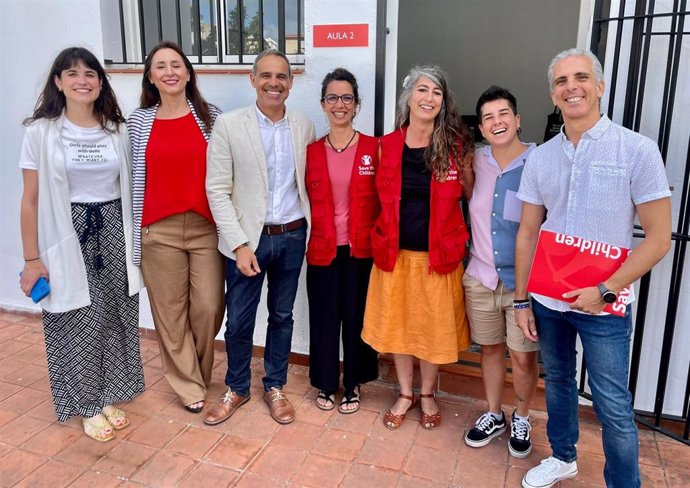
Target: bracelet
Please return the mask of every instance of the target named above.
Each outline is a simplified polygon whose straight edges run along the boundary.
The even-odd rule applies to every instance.
[[[529,309],[531,308],[531,304],[529,301],[525,301],[521,302],[515,301],[513,304],[513,309],[516,310]]]
[[[513,303],[526,303],[530,302],[530,299],[515,299],[514,298]]]
[[[240,249],[248,246],[248,243],[246,242],[241,244],[234,249],[234,253],[235,252]]]
[[[37,258],[28,259],[24,259],[25,262],[29,262],[38,260],[41,258],[39,257],[35,257]]]

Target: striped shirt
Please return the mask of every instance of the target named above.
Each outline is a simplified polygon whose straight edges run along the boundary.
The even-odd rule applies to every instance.
[[[131,142],[132,158],[132,196],[133,218],[133,263],[139,267],[141,260],[141,221],[143,210],[146,182],[146,149],[158,106],[159,105],[147,108],[139,108],[133,111],[127,119],[127,126]],[[191,102],[187,99],[191,112],[207,142],[211,134],[206,129],[204,124],[197,114]],[[209,104],[210,115],[213,122],[221,112],[216,106]]]

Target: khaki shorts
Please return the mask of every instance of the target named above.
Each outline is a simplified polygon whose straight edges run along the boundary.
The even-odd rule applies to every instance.
[[[516,323],[515,312],[512,307],[515,292],[506,288],[500,280],[495,291],[487,288],[478,280],[465,273],[462,280],[465,294],[466,306],[466,312],[470,322],[472,341],[480,345],[492,345],[506,343],[511,350],[522,352],[530,352],[539,350],[538,344],[526,339],[523,333]]]

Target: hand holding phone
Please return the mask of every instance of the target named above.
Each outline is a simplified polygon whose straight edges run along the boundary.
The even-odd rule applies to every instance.
[[[48,282],[44,277],[40,277],[36,282],[33,287],[30,293],[31,298],[34,303],[38,303],[50,293],[50,286]]]

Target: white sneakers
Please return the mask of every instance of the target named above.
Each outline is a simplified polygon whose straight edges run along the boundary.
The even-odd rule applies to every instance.
[[[578,472],[576,460],[568,463],[551,456],[541,461],[540,465],[536,466],[528,471],[523,479],[522,484],[523,488],[549,488],[558,482],[576,476]]]

